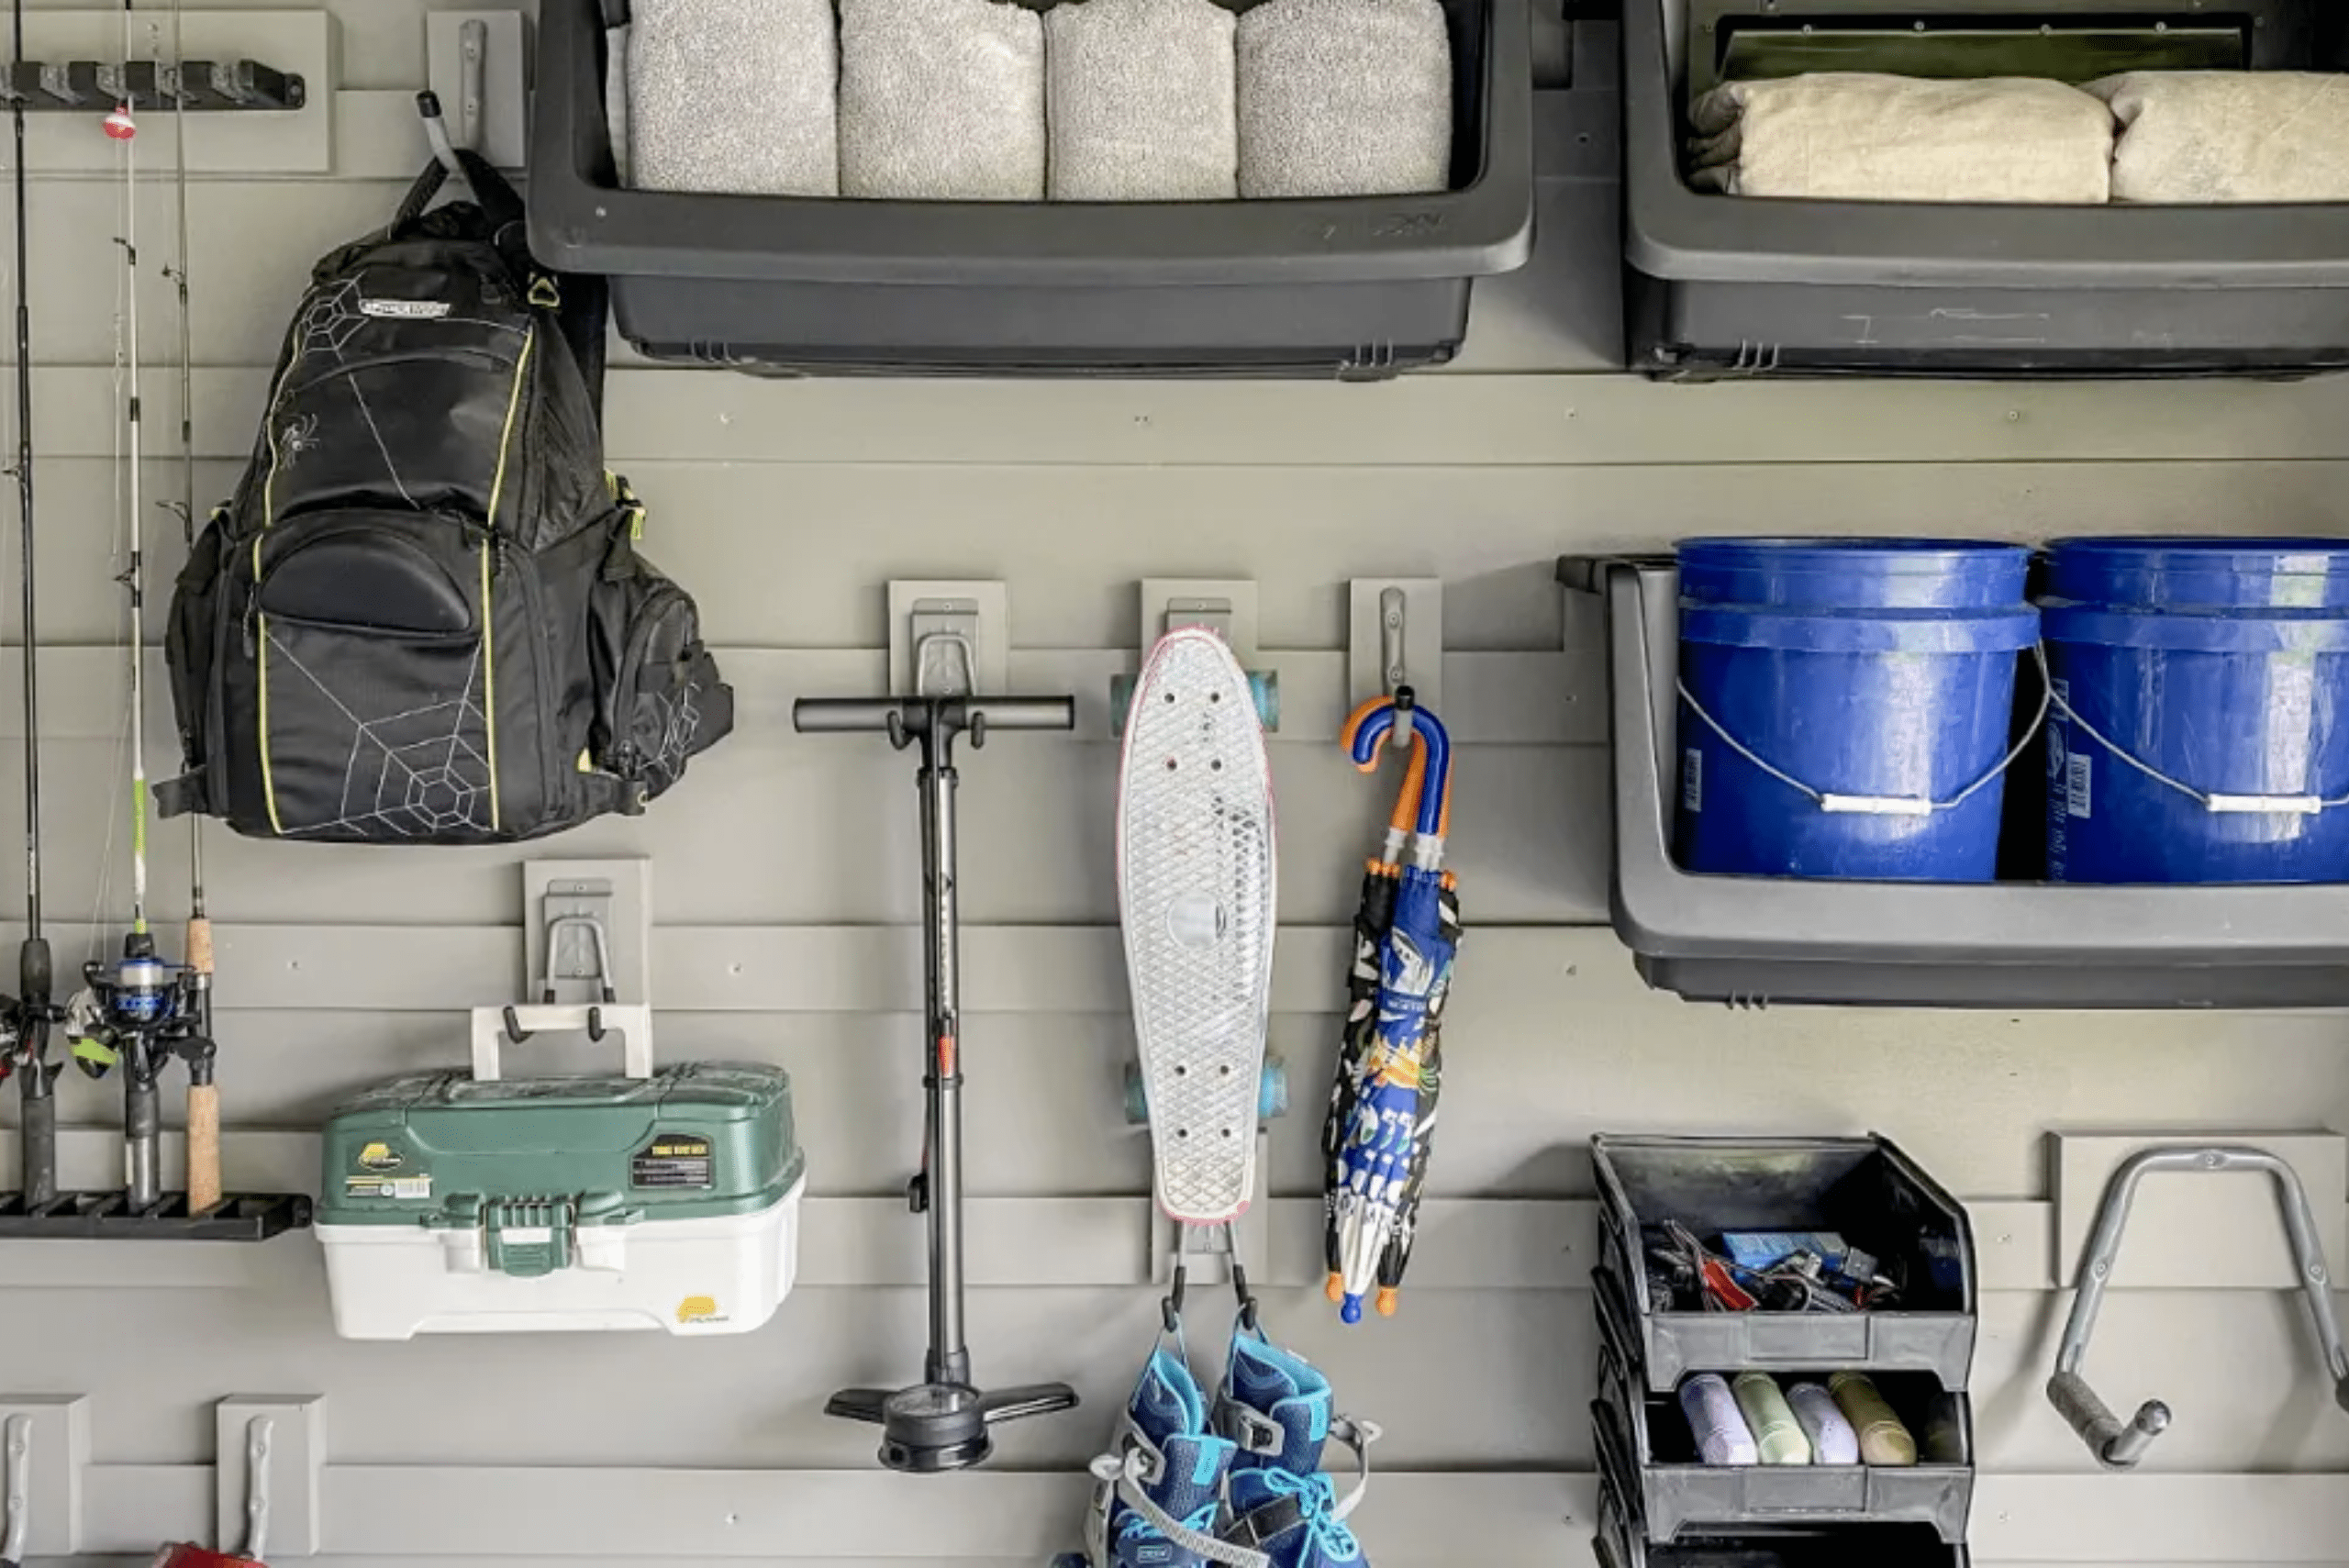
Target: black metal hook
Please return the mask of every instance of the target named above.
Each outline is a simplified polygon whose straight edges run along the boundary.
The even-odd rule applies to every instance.
[[[1259,1330],[1259,1304],[1250,1286],[1244,1266],[1240,1262],[1235,1252],[1230,1267],[1231,1281],[1238,1302],[1238,1318],[1241,1324],[1252,1333]]]
[[[514,1006],[508,1006],[503,1009],[504,1029],[507,1038],[514,1044],[524,1044],[533,1038],[533,1031],[525,1030],[520,1027],[517,1011]]]
[[[1164,1332],[1170,1335],[1179,1334],[1181,1328],[1181,1317],[1187,1286],[1187,1267],[1178,1259],[1174,1267],[1170,1294],[1162,1300],[1162,1319]]]

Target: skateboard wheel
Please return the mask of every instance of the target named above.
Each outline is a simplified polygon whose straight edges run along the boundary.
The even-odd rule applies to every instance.
[[[1261,724],[1269,734],[1279,730],[1281,709],[1277,673],[1268,671],[1249,673],[1250,685]],[[1114,737],[1123,738],[1136,682],[1133,676],[1121,674],[1112,677],[1110,695]]]
[[[1262,1121],[1286,1117],[1291,1106],[1286,1064],[1275,1057],[1267,1060],[1261,1084],[1257,1115]],[[1138,1064],[1128,1063],[1124,1074],[1123,1113],[1128,1126],[1147,1126],[1149,1121],[1146,1084]]]
[[[1277,733],[1280,727],[1280,703],[1277,673],[1271,672],[1250,672],[1249,679],[1261,723],[1267,733]]]

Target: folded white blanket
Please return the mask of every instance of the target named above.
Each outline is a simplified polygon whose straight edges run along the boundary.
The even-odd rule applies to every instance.
[[[2111,113],[2101,99],[2053,81],[2020,78],[1943,81],[1833,72],[1775,81],[1731,83],[1708,93],[1694,106],[1693,184],[1748,196],[1909,202],[2101,204],[2110,199],[2113,127]]]
[[[622,181],[643,189],[754,195],[829,196],[839,194],[835,35],[831,0],[633,0],[632,24],[614,72],[625,79],[625,104],[614,103],[614,135],[624,139]]]
[[[840,161],[841,195],[852,197],[926,200],[1041,201],[1046,194],[1045,48],[1041,17],[1008,0],[840,0]]]
[[[2088,90],[2108,100],[2122,129],[2114,160],[2113,199],[2142,203],[2322,203],[2349,201],[2349,78],[2331,73],[2183,72],[2128,73],[2091,83]]]
[[[1238,196],[1234,14],[1210,0],[1065,0],[1045,14],[1051,197],[1062,201],[1229,200]]]
[[[1237,26],[1240,189],[1243,197],[1264,198],[1394,195],[1442,191],[1449,184],[1453,126],[1452,62],[1445,12],[1437,0],[1269,0],[1244,12]]]

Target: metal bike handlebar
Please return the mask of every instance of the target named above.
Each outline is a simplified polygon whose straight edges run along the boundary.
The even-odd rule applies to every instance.
[[[2266,1150],[2244,1146],[2170,1146],[2143,1151],[2123,1162],[2109,1183],[2082,1262],[2078,1289],[2046,1390],[2049,1400],[2105,1467],[2121,1470],[2133,1466],[2173,1420],[2168,1405],[2150,1399],[2124,1424],[2087,1382],[2081,1368],[2138,1187],[2145,1175],[2158,1171],[2195,1173],[2264,1173],[2271,1177],[2292,1253],[2295,1270],[2340,1406],[2349,1412],[2349,1362],[2331,1297],[2331,1281],[2314,1217],[2300,1178],[2291,1164]]]
[[[806,698],[794,703],[794,727],[802,733],[887,732],[894,723],[908,730],[918,729],[934,708],[953,709],[952,728],[980,728],[1010,731],[1066,731],[1075,728],[1074,701],[1067,697],[971,697],[934,699],[914,698]]]

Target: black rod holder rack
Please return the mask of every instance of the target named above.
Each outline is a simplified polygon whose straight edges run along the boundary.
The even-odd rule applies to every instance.
[[[0,1195],[0,1240],[33,1239],[168,1241],[262,1241],[311,1224],[313,1202],[307,1195],[281,1194],[230,1194],[202,1212],[190,1214],[185,1193],[165,1193],[151,1206],[134,1210],[123,1191],[68,1192],[28,1210],[20,1193]]]
[[[59,62],[17,61],[0,69],[0,106],[21,106],[28,112],[97,112],[128,104],[131,108],[198,112],[292,111],[303,108],[307,101],[306,79],[247,58],[234,61],[188,61],[177,66],[150,60],[117,63],[92,61]]]

